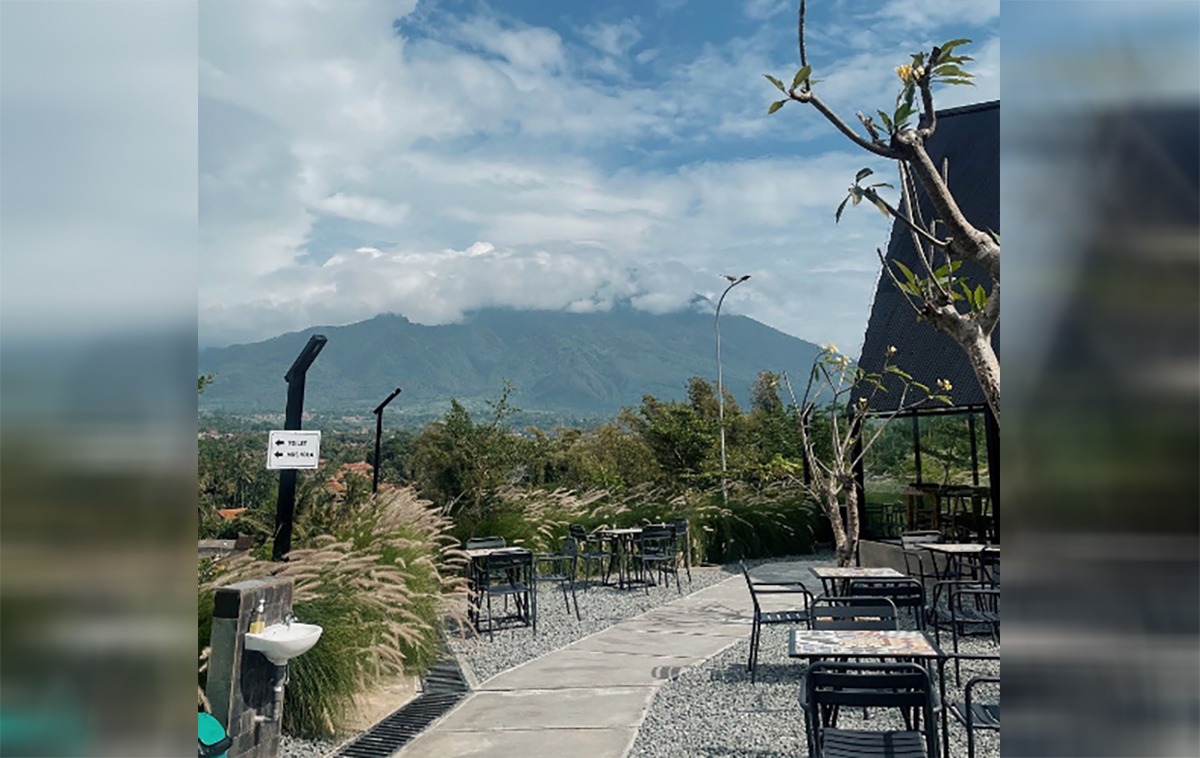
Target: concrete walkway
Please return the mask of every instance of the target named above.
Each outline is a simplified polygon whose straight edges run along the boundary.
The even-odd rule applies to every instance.
[[[565,753],[578,756],[627,756],[657,689],[685,669],[711,657],[750,635],[752,608],[743,576],[736,576],[626,621],[484,681],[465,701],[396,754],[397,758],[444,758],[448,756],[516,756],[520,758],[560,757]]]

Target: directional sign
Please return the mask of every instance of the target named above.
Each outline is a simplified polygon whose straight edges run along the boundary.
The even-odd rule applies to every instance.
[[[269,432],[269,441],[267,457],[267,469],[318,469],[321,431],[295,431],[273,430]]]

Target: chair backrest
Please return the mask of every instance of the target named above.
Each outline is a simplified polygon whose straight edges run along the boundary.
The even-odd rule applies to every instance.
[[[494,553],[484,558],[484,568],[480,577],[481,584],[484,588],[498,584],[512,584],[529,583],[533,576],[533,556],[531,552],[519,551],[521,552],[508,552]]]
[[[913,663],[864,663],[816,661],[807,669],[804,679],[806,706],[819,722],[811,725],[816,732],[828,727],[838,707],[887,708],[901,708],[908,714],[918,710],[922,716],[919,720],[923,727],[926,755],[932,758],[938,755],[936,728],[937,721],[934,715],[934,693],[929,674],[923,667]],[[818,734],[814,741],[819,755],[825,754],[819,749],[823,741]]]
[[[940,543],[944,540],[941,532],[929,530],[930,531],[906,531],[901,534],[901,543],[904,548],[910,548],[921,543]]]
[[[578,554],[579,550],[579,542],[575,537],[571,536],[562,539],[561,554],[574,559]]]
[[[755,590],[755,585],[754,581],[750,575],[748,569],[743,560],[739,560],[739,564],[746,581],[751,598],[757,614],[760,609],[760,605]]]
[[[585,528],[580,524],[570,524],[568,528],[570,536],[580,542],[586,541],[588,536]]]
[[[503,548],[507,546],[505,538],[501,536],[489,536],[487,537],[476,537],[467,539],[466,550]]]
[[[899,579],[854,579],[850,581],[847,595],[854,596],[882,597],[890,599],[897,608],[906,607],[925,607],[925,594],[924,585],[916,579],[909,578]]]
[[[890,598],[875,596],[836,597],[821,596],[812,601],[810,615],[810,625],[813,630],[880,630],[893,631],[898,630],[898,622],[896,606]]]
[[[661,550],[669,548],[674,550],[675,531],[672,526],[664,524],[655,524],[642,527],[642,531],[638,539],[643,549]]]

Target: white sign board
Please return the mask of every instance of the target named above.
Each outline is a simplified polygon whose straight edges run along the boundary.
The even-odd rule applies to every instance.
[[[321,431],[295,431],[273,430],[269,432],[269,441],[267,457],[267,469],[318,469]]]

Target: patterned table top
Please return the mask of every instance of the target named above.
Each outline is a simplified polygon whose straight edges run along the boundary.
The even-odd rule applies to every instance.
[[[979,553],[986,550],[999,552],[1000,548],[998,545],[987,545],[976,543],[917,543],[917,547],[933,551],[951,554],[970,554]]]
[[[810,568],[811,573],[819,579],[889,578],[904,578],[906,575],[890,567],[840,567],[818,566]]]
[[[470,559],[475,560],[495,554],[522,554],[531,552],[528,548],[513,546],[510,547],[496,548],[469,549],[464,551]]]
[[[816,630],[798,629],[790,631],[789,642],[789,656],[798,658],[847,657],[890,658],[939,658],[940,652],[925,634],[919,631],[850,630]]]
[[[643,530],[641,527],[630,527],[628,528],[615,528],[599,530],[598,534],[609,536],[629,536],[641,534]]]

